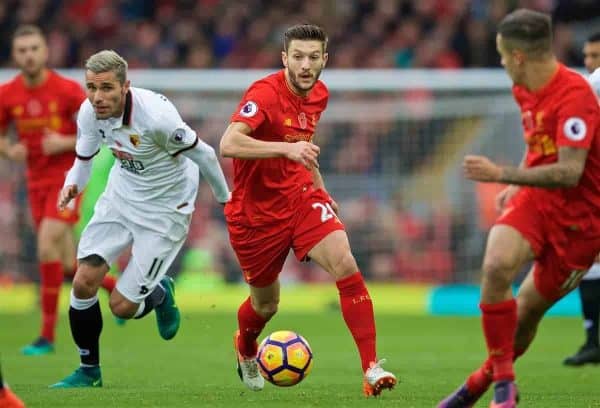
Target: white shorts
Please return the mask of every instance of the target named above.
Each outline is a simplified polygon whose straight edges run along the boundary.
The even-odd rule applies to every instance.
[[[600,279],[600,263],[596,262],[592,266],[588,271],[583,277],[582,280],[591,280]]]
[[[129,218],[122,215],[115,204],[105,197],[101,197],[96,205],[94,215],[82,233],[78,247],[77,258],[81,259],[95,254],[103,258],[110,266],[124,250],[131,246],[131,257],[127,266],[118,279],[116,288],[125,298],[135,303],[141,303],[153,290],[166,273],[185,241],[188,234],[184,234],[178,240],[174,240],[168,236],[168,231],[164,234],[132,222]],[[190,217],[186,217],[188,224]]]

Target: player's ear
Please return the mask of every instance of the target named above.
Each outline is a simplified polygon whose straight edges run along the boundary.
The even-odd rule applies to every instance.
[[[129,91],[130,85],[130,80],[126,80],[123,86],[123,95],[124,95]]]
[[[512,51],[512,55],[514,60],[519,66],[523,64],[525,62],[526,58],[526,54],[523,52],[517,49]]]
[[[328,54],[326,51],[323,55],[323,63],[322,67],[323,69],[326,65],[328,60]]]
[[[287,53],[284,51],[281,52],[282,62],[283,66],[286,68],[288,67],[287,60]]]

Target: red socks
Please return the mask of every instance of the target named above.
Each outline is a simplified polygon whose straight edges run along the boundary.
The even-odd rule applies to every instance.
[[[244,303],[242,303],[238,311],[238,323],[240,332],[240,336],[238,342],[238,348],[241,355],[245,357],[252,357],[256,356],[257,350],[257,339],[267,322],[263,317],[256,313],[252,306],[250,297],[248,297]]]
[[[40,272],[41,276],[40,289],[42,316],[42,325],[41,336],[50,342],[54,342],[55,333],[55,329],[57,318],[58,301],[61,287],[63,280],[63,267],[61,262],[46,262],[40,264]]]
[[[116,278],[108,274],[106,274],[103,279],[101,286],[110,294],[114,289],[117,281]]]
[[[479,304],[483,313],[482,318],[483,328],[488,350],[488,355],[493,367],[493,381],[501,381],[505,380],[514,381],[513,361],[514,353],[514,339],[516,331],[517,321],[517,313],[516,302],[512,299],[495,304]]]
[[[376,361],[376,333],[373,309],[373,305],[361,274],[359,272],[335,282],[339,292],[342,313],[345,321],[352,335],[359,350],[363,372],[369,367],[370,363]]]
[[[487,390],[491,384],[493,380],[493,372],[492,361],[488,358],[483,364],[482,366],[475,371],[468,377],[466,382],[467,388],[471,394],[477,395],[481,394]]]

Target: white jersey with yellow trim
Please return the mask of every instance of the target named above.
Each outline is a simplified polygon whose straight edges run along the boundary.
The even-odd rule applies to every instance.
[[[103,120],[97,119],[90,101],[86,100],[80,108],[77,120],[78,130],[76,149],[77,157],[82,160],[89,159],[97,153],[101,144],[105,144],[112,152],[116,159],[110,174],[104,196],[111,201],[116,201],[121,212],[135,223],[163,232],[169,227],[169,223],[180,219],[183,223],[193,211],[199,183],[199,168],[194,162],[179,153],[194,148],[198,142],[198,136],[182,119],[173,104],[164,96],[149,90],[131,87],[125,98],[124,114],[120,117]],[[163,215],[169,219],[159,220]]]

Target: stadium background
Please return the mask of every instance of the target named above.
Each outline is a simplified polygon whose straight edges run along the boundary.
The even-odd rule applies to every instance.
[[[10,35],[18,23],[39,23],[47,34],[50,51],[50,65],[81,81],[84,74],[79,70],[87,57],[100,48],[114,48],[128,60],[134,85],[154,89],[167,94],[202,138],[215,147],[244,89],[254,80],[280,67],[281,34],[287,25],[308,20],[325,26],[330,34],[330,61],[323,77],[333,94],[315,139],[323,151],[319,161],[328,188],[341,205],[341,214],[348,230],[354,253],[367,279],[384,282],[437,284],[477,282],[486,233],[494,219],[493,197],[501,186],[465,182],[459,168],[465,152],[482,153],[504,163],[517,163],[522,154],[519,115],[510,95],[508,78],[499,67],[495,47],[495,25],[514,7],[529,7],[552,13],[555,23],[555,48],[559,58],[569,66],[580,67],[582,42],[600,22],[600,6],[594,1],[490,1],[392,0],[370,1],[258,1],[126,0],[4,1],[0,3],[0,65],[8,69],[0,72],[0,80],[11,78]],[[202,186],[189,240],[171,274],[187,272],[196,280],[239,282],[241,278],[235,257],[229,246],[220,208],[216,205],[206,184]],[[1,229],[5,238],[0,243],[0,279],[4,282],[36,281],[38,273],[21,168],[2,160],[0,181]],[[283,274],[284,281],[319,282],[330,278],[311,264],[300,265],[290,258]],[[88,190],[95,190],[86,201],[86,220],[103,183],[95,181]],[[227,175],[231,175],[231,160],[221,160]],[[105,174],[108,159],[96,169]]]
[[[523,147],[518,110],[510,94],[510,82],[499,66],[494,41],[496,23],[516,6],[551,12],[555,23],[555,47],[558,57],[568,65],[582,69],[581,50],[585,38],[600,27],[600,4],[593,0],[413,0],[230,1],[200,0],[2,0],[0,6],[0,82],[15,74],[10,59],[10,32],[20,23],[38,23],[47,34],[51,66],[82,82],[85,58],[102,48],[114,48],[130,62],[132,84],[166,93],[202,138],[215,147],[244,89],[254,80],[280,67],[281,34],[289,24],[308,21],[322,24],[330,34],[330,62],[322,77],[332,92],[315,141],[323,148],[320,163],[327,187],[340,204],[355,255],[369,282],[376,309],[380,350],[401,377],[400,391],[382,397],[396,406],[431,407],[472,369],[485,353],[478,318],[436,317],[430,314],[477,314],[479,270],[487,231],[494,218],[493,197],[500,187],[466,182],[459,167],[465,152],[480,153],[506,163],[518,163]],[[182,330],[173,343],[158,341],[151,319],[116,327],[107,315],[106,298],[102,293],[105,326],[102,339],[105,390],[90,397],[85,392],[53,393],[45,388],[71,369],[76,360],[67,325],[68,283],[63,290],[57,352],[46,360],[31,360],[18,354],[18,348],[31,338],[39,321],[35,283],[38,278],[35,248],[21,166],[0,159],[0,351],[8,379],[31,407],[106,406],[311,406],[363,406],[353,365],[354,349],[337,309],[337,294],[327,275],[311,264],[299,264],[291,258],[284,271],[281,311],[267,329],[297,329],[310,341],[316,353],[316,368],[308,381],[290,390],[265,390],[259,397],[245,395],[231,368],[229,338],[235,323],[235,309],[246,294],[235,258],[229,246],[220,206],[216,205],[206,184],[202,183],[190,238],[170,274],[177,275],[179,300],[184,318]],[[598,405],[597,372],[583,370],[574,375],[559,367],[560,359],[581,340],[580,318],[557,317],[545,322],[531,352],[519,368],[526,406],[581,407]],[[95,181],[88,187],[85,207],[88,218],[112,158],[106,150],[94,169]],[[578,315],[579,303],[573,295],[553,310],[555,314]],[[226,173],[231,176],[231,160],[221,160]]]

